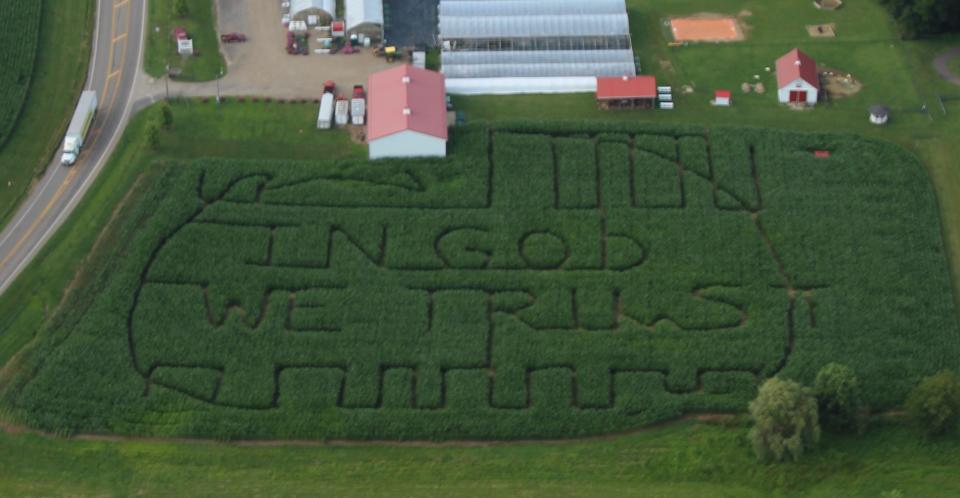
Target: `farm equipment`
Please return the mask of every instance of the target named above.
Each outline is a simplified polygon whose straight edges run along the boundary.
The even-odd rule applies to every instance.
[[[286,50],[289,55],[309,55],[308,40],[308,35],[304,34],[297,34],[288,30],[287,35],[287,41]]]
[[[335,82],[332,80],[326,80],[324,83],[323,88],[323,92],[324,94],[328,93],[332,94],[335,93],[336,87]]]
[[[85,140],[90,128],[98,106],[97,95],[96,91],[84,91],[81,95],[78,105],[72,118],[66,135],[64,139],[62,159],[60,163],[66,166],[73,165],[76,161],[81,149],[83,148]]]
[[[223,43],[240,43],[248,41],[244,33],[235,33],[220,34],[220,38]]]
[[[350,109],[352,124],[360,126],[364,125],[365,121],[366,94],[362,85],[355,85],[350,103]]]
[[[185,29],[181,27],[176,27],[172,29],[171,34],[175,41],[184,40],[188,38],[188,35]]]
[[[387,61],[391,63],[395,61],[398,57],[398,52],[396,46],[385,46],[381,44],[381,45],[376,48],[373,54],[377,56],[385,57]]]

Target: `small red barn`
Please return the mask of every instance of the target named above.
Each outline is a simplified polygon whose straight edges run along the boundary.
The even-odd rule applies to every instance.
[[[797,105],[815,105],[819,99],[820,83],[816,62],[808,55],[798,49],[794,49],[777,60],[776,65],[779,102]]]
[[[605,109],[614,108],[653,108],[657,97],[657,88],[655,76],[624,76],[620,77],[597,77],[596,99],[600,107]]]

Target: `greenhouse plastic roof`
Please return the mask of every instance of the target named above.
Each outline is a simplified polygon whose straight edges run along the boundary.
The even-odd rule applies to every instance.
[[[626,10],[624,0],[478,0],[442,0],[439,7],[439,15],[455,17],[490,16],[564,15],[589,16],[601,14],[626,14]]]
[[[583,16],[559,15],[491,16],[445,16],[441,14],[439,20],[439,31],[442,38],[447,39],[470,38],[505,38],[538,37],[618,36],[629,35],[629,24],[627,14],[603,14]]]
[[[382,0],[345,0],[346,25],[347,31],[366,23],[379,25],[383,26],[383,7]]]
[[[336,4],[336,0],[292,0],[290,14],[294,16],[308,9],[319,9],[324,11],[331,16],[335,15]]]
[[[596,91],[598,81],[593,77],[547,77],[529,77],[525,78],[455,78],[446,80],[447,93],[461,95],[516,94],[574,93],[592,93]]]
[[[632,50],[596,50],[594,51],[573,51],[443,52],[442,57],[443,72],[449,78],[543,77],[570,77],[581,76],[585,77],[606,76],[632,76],[636,74]]]

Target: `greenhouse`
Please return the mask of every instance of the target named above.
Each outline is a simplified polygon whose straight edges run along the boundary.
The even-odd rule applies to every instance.
[[[598,76],[633,76],[637,72],[631,44],[629,22],[624,0],[441,0],[439,7],[439,32],[442,49],[441,57],[442,69],[448,80],[448,89],[452,94],[469,88],[469,93],[484,93],[484,86],[489,87],[491,93],[533,93],[567,91],[594,91],[596,82],[590,83],[590,78]],[[484,81],[463,82],[459,79],[472,79]],[[573,78],[569,81],[550,81],[558,79]]]
[[[336,8],[335,0],[291,0],[290,12],[292,19],[306,21],[313,15],[320,22],[329,22],[335,14]]]
[[[345,7],[346,29],[351,33],[362,33],[375,38],[380,38],[382,34],[382,30],[384,19],[383,5],[382,0],[345,0]]]

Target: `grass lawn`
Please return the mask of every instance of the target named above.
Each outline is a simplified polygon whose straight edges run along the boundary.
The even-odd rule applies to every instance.
[[[114,209],[133,185],[137,177],[156,160],[196,157],[206,155],[240,158],[278,158],[295,159],[353,157],[365,156],[364,148],[350,143],[345,132],[322,132],[314,129],[316,106],[309,104],[226,103],[219,107],[211,102],[184,101],[172,105],[175,114],[174,132],[163,134],[159,151],[147,151],[143,141],[146,127],[155,109],[142,112],[132,121],[107,166],[91,190],[65,225],[45,247],[0,301],[0,365],[4,364],[30,339],[59,303],[66,287],[70,284],[103,227],[107,226]]]
[[[948,66],[954,75],[960,75],[960,56],[955,56],[949,61]]]
[[[216,79],[222,70],[226,72],[226,65],[223,57],[219,50],[219,40],[216,28],[213,0],[186,0],[188,15],[182,18],[177,16],[173,10],[177,0],[151,0],[148,4],[148,33],[144,58],[144,68],[147,73],[155,77],[163,77],[168,63],[173,73],[180,72],[173,78],[184,81],[208,81]],[[177,48],[172,36],[172,30],[177,27],[183,27],[194,42],[195,57],[183,57],[177,53]]]
[[[31,86],[19,120],[9,140],[0,152],[0,223],[5,224],[13,215],[21,200],[25,198],[35,178],[42,174],[60,143],[85,80],[88,65],[95,4],[94,0],[79,0],[68,2],[44,0],[37,54]]]
[[[899,425],[877,424],[862,438],[825,436],[823,447],[794,464],[762,465],[755,463],[745,438],[747,429],[689,422],[610,439],[552,444],[519,444],[470,447],[365,445],[351,446],[239,446],[223,444],[144,441],[81,441],[57,439],[28,434],[0,434],[0,495],[128,496],[364,496],[471,497],[493,496],[622,497],[634,496],[789,497],[870,497],[903,496],[943,497],[960,495],[960,439],[923,443],[916,433]]]

